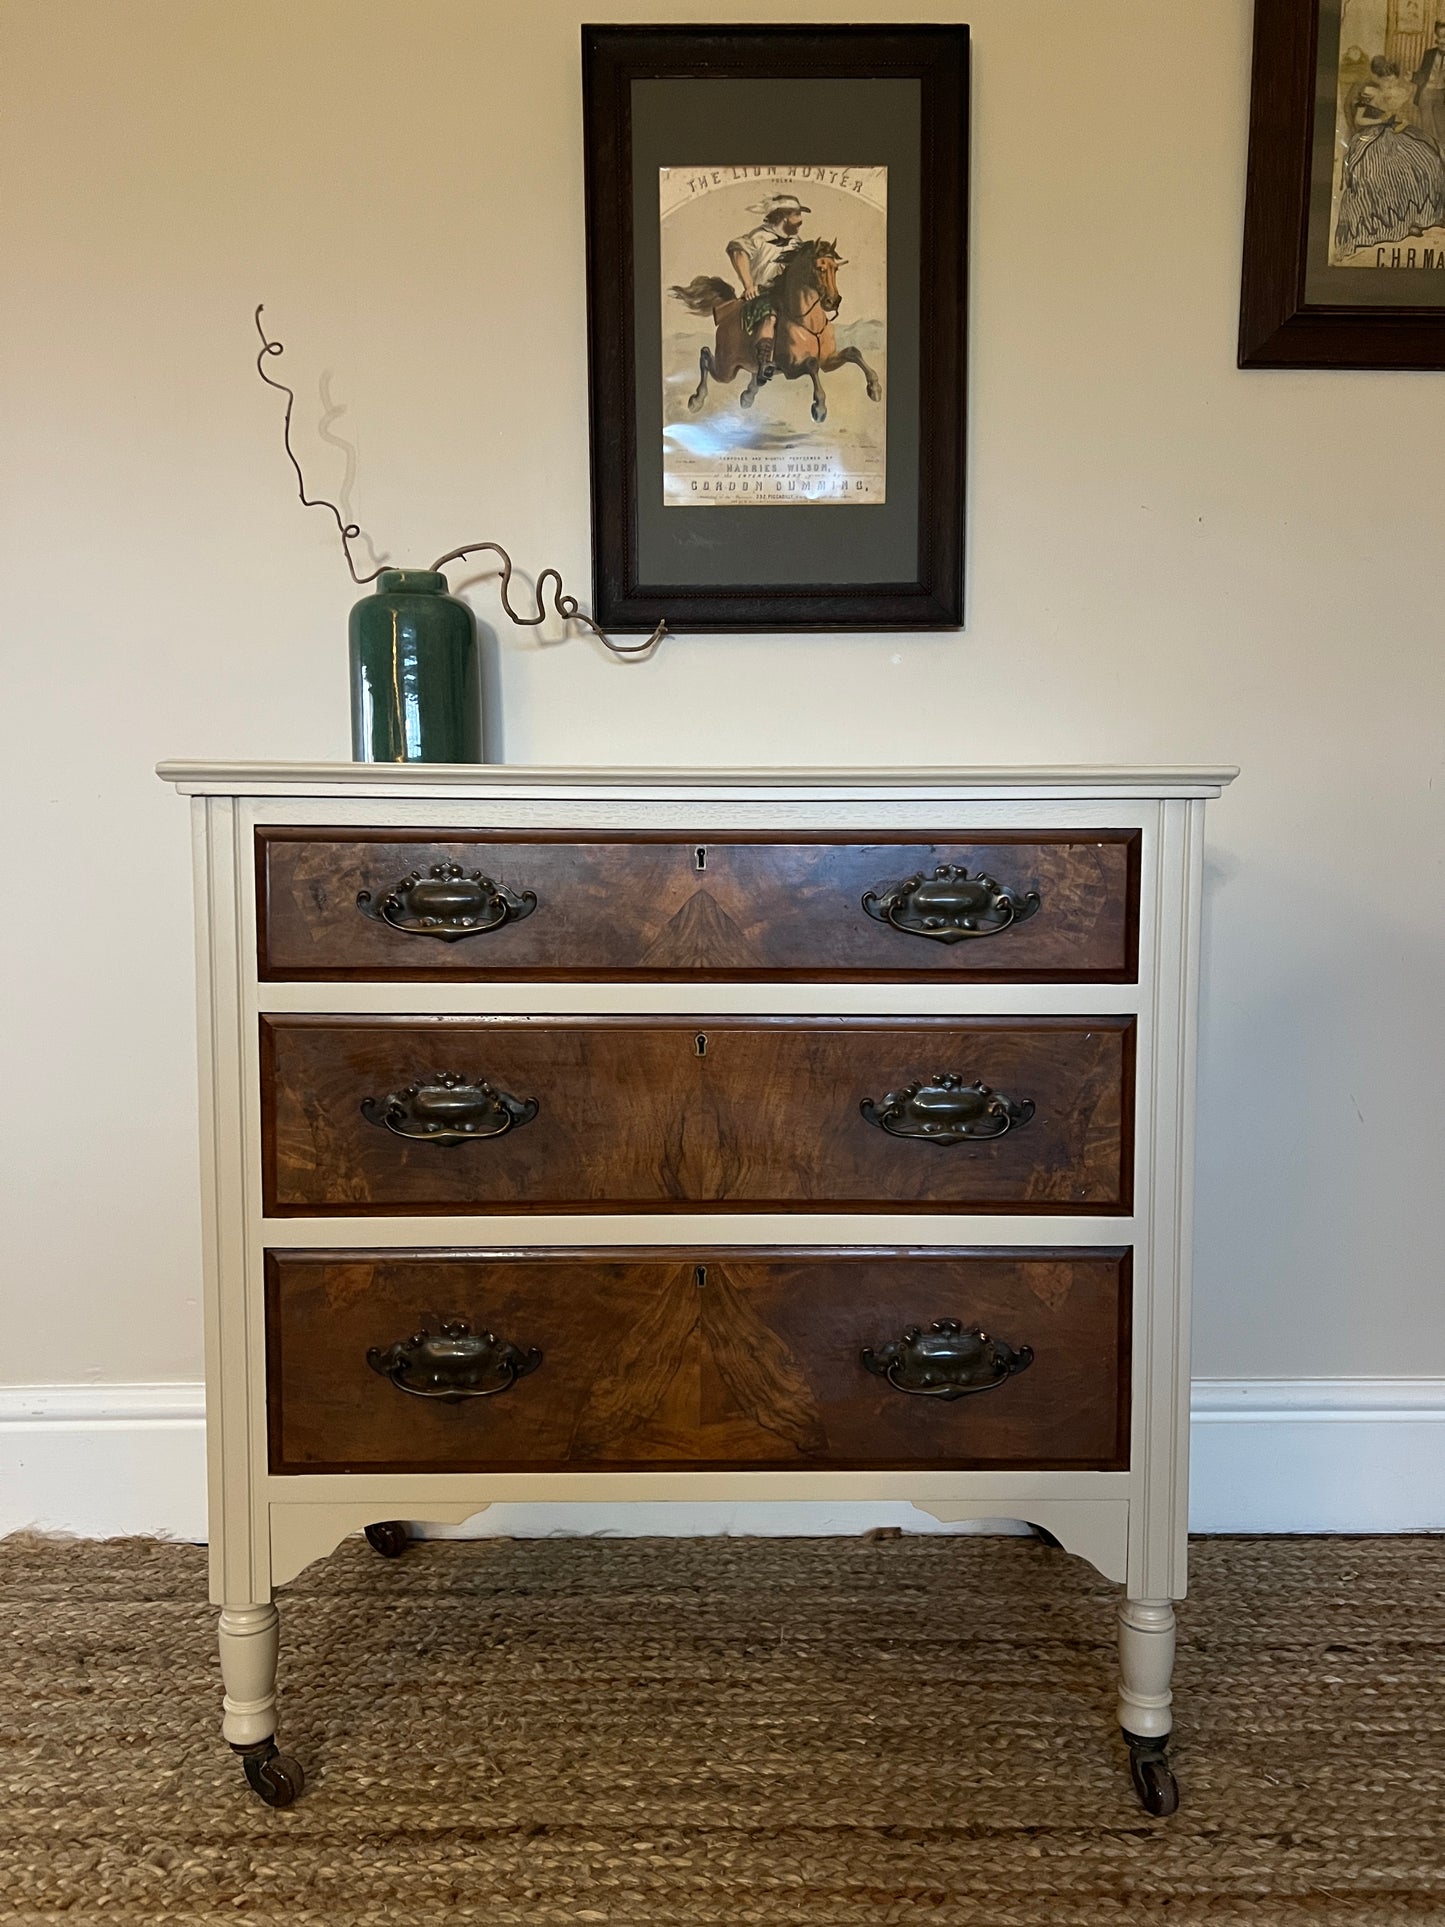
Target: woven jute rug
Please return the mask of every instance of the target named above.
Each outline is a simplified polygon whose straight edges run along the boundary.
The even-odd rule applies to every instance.
[[[1135,1804],[1114,1722],[1113,1590],[1079,1561],[1025,1539],[913,1537],[852,1540],[558,1540],[419,1544],[393,1564],[354,1540],[283,1593],[283,1742],[307,1767],[308,1791],[288,1812],[264,1808],[219,1737],[219,1679],[201,1549],[149,1542],[65,1543],[18,1537],[0,1544],[0,1920],[33,1923],[573,1923],[1052,1927],[1147,1921],[1174,1927],[1445,1920],[1445,1540],[1210,1540],[1196,1544],[1176,1677],[1181,1813],[1150,1821]]]

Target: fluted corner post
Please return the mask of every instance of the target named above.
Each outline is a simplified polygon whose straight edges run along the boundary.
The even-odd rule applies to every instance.
[[[219,1624],[219,1651],[224,1688],[223,1736],[232,1747],[249,1749],[273,1740],[276,1728],[276,1680],[279,1646],[279,1616],[273,1603],[222,1607]]]

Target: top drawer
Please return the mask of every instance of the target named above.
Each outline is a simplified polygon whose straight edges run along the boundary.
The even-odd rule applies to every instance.
[[[979,839],[877,836],[862,840],[749,836],[547,835],[269,828],[257,830],[259,971],[266,980],[742,980],[804,977],[815,980],[1134,981],[1137,975],[1138,830],[993,833]]]

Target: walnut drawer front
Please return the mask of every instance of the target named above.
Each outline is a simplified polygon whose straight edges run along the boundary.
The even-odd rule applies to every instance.
[[[1134,1018],[1125,1016],[890,1020],[871,1018],[398,1018],[276,1015],[261,1019],[264,1195],[269,1215],[671,1209],[690,1204],[737,1210],[837,1205],[1037,1212],[1124,1212],[1131,1204]]]
[[[677,980],[963,978],[978,981],[1134,981],[1137,976],[1138,831],[870,837],[865,841],[623,836],[500,838],[486,833],[264,829],[257,831],[259,971],[268,980],[628,979]]]
[[[945,1252],[607,1250],[538,1253],[272,1250],[267,1256],[267,1352],[271,1471],[279,1473],[863,1467],[1119,1469],[1127,1465],[1129,1253],[1121,1249]]]

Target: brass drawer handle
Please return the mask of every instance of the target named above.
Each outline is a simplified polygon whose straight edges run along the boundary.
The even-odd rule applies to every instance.
[[[1035,915],[1042,903],[1037,891],[1020,896],[982,872],[971,875],[965,867],[942,863],[929,875],[921,873],[862,896],[862,907],[869,916],[905,933],[931,938],[948,944],[995,935]]]
[[[456,863],[448,862],[412,872],[379,897],[365,890],[358,893],[357,905],[363,914],[403,934],[429,937],[451,942],[487,932],[529,916],[537,907],[537,896],[531,891],[516,893],[477,870],[466,874]]]
[[[445,1072],[382,1097],[364,1097],[359,1108],[368,1122],[405,1139],[441,1146],[455,1146],[481,1138],[493,1138],[533,1121],[540,1107],[536,1099],[520,1100],[484,1081],[475,1082],[458,1073]]]
[[[977,1326],[965,1329],[957,1319],[936,1320],[926,1331],[912,1326],[898,1339],[860,1353],[861,1364],[901,1392],[951,1400],[995,1388],[1033,1363],[1034,1353],[1027,1345],[1017,1347],[990,1337]]]
[[[368,1365],[404,1394],[450,1402],[499,1395],[542,1364],[542,1353],[536,1348],[521,1349],[489,1332],[474,1335],[464,1319],[427,1313],[426,1317],[438,1327],[434,1332],[425,1324],[413,1336],[384,1348],[370,1348],[366,1354]]]
[[[959,1074],[937,1073],[932,1080],[916,1082],[902,1091],[890,1093],[880,1102],[865,1098],[859,1108],[865,1120],[895,1137],[915,1139],[943,1146],[1002,1137],[1011,1130],[1025,1127],[1036,1110],[1032,1099],[1013,1099],[978,1082],[967,1084]]]

